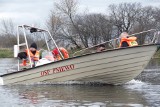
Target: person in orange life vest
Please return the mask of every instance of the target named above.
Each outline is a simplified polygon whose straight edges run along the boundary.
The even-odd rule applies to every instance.
[[[29,50],[26,49],[25,52],[26,52],[28,57],[30,56],[33,61],[38,61],[39,59],[39,51],[37,51],[37,47],[36,43],[32,43],[30,46]]]
[[[121,32],[120,38],[121,38],[120,42],[120,46],[118,47],[127,47],[130,46],[128,47],[133,46],[137,46],[138,44],[136,41],[137,37],[131,36],[133,37],[129,37],[128,33],[127,32],[123,32],[122,34]]]
[[[37,47],[36,43],[32,43],[30,46],[29,50],[26,49],[25,52],[20,52],[18,55],[19,58],[23,60],[23,62],[22,60],[23,66],[27,66],[26,65],[27,59],[26,61],[27,57],[29,57],[30,56],[32,61],[34,62],[39,60],[39,51],[37,51]]]
[[[57,48],[56,48],[54,49],[53,49],[52,53],[54,56],[55,60],[61,60],[61,57],[59,52]],[[59,49],[61,52],[64,58],[65,59],[69,58],[69,56],[68,52],[65,48],[61,47]]]

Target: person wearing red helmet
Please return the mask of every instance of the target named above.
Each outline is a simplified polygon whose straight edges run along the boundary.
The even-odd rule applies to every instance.
[[[68,52],[65,48],[61,47],[60,47],[58,51],[58,48],[56,48],[52,50],[52,54],[54,55],[55,60],[61,60],[62,59],[60,54],[59,51],[61,52],[64,58],[65,59],[69,58],[69,56]]]

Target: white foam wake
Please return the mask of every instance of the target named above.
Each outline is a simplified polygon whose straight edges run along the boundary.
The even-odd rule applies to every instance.
[[[1,76],[0,78],[0,85],[4,85],[3,82],[3,78]]]

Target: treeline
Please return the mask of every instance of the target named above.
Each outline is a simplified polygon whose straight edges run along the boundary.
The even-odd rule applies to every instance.
[[[156,28],[157,30],[160,26],[160,8],[151,6],[143,6],[139,3],[122,3],[117,5],[113,4],[106,7],[107,9],[106,14],[99,13],[90,13],[86,11],[84,11],[84,13],[79,14],[78,11],[78,4],[77,0],[61,0],[57,3],[55,3],[53,9],[52,9],[46,24],[47,27],[57,42],[58,43],[62,46],[69,47],[74,47],[78,48],[87,47],[98,44],[102,42],[107,41],[113,38],[117,38],[120,34],[122,32],[127,32],[131,34],[147,30]],[[4,21],[2,24],[2,29],[3,27],[4,31],[0,36],[4,39],[0,39],[0,46],[3,47],[7,46],[9,47],[14,45],[12,44],[16,44],[16,40],[15,31],[12,31],[12,27],[14,28],[11,23],[7,23]],[[144,42],[145,36],[138,36],[143,39],[137,39],[140,44]],[[11,26],[9,27],[8,28],[8,24]]]

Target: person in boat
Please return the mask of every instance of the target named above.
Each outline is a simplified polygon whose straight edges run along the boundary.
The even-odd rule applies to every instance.
[[[36,61],[38,61],[40,56],[39,55],[39,50],[38,52],[36,43],[32,43],[29,48],[28,51],[26,48],[25,52],[21,52],[18,54],[18,58],[22,59],[22,65],[25,66],[27,65],[27,60],[29,60],[28,58],[30,55],[31,58],[31,62],[32,60],[31,64],[33,62],[34,63],[33,66],[34,66]]]
[[[105,45],[103,44],[101,44],[97,46],[96,52],[101,52],[105,50]]]
[[[52,52],[52,53],[54,57],[55,61],[62,60],[61,56],[59,52],[60,51],[62,54],[64,58],[65,59],[69,58],[69,54],[67,50],[65,48],[61,47],[60,47],[58,52],[58,49],[57,48],[53,49]]]
[[[127,32],[123,32],[122,34],[121,32],[120,39],[121,37],[120,42],[120,46],[118,47],[126,47],[137,46],[138,44],[136,41],[137,37],[133,36],[132,37],[128,35],[128,33]]]

